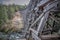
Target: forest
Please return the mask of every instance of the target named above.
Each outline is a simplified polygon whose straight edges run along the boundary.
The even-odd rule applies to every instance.
[[[4,5],[0,4],[0,32],[4,32],[7,33],[8,31],[8,29],[2,28],[6,25],[5,24],[11,27],[11,22],[10,21],[13,17],[16,11],[19,11],[25,9],[26,6],[24,5],[13,5],[15,4],[9,5]]]

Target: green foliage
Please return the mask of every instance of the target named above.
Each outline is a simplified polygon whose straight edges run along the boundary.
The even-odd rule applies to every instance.
[[[8,19],[7,13],[6,6],[4,6],[0,5],[0,26],[4,24],[2,23],[6,23]]]
[[[8,5],[4,5],[0,4],[0,30],[1,28],[4,24],[5,24],[10,20],[12,19],[14,14],[16,10],[20,10],[18,11],[25,9],[25,6],[21,5],[13,5],[15,4],[11,5],[6,6]]]

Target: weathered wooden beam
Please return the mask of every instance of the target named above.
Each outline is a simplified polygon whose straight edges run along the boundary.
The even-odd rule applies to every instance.
[[[31,28],[28,30],[33,31],[31,32],[36,34],[39,33],[35,30]]]
[[[44,31],[46,32],[43,31],[41,35],[44,35],[51,34],[51,31]]]
[[[58,21],[57,21],[55,17],[49,16],[51,19],[58,23],[60,22]]]
[[[39,24],[38,29],[37,28],[38,33],[42,33],[44,27],[49,15],[49,12],[47,12],[42,18]]]
[[[34,40],[41,40],[36,34],[32,33],[32,38],[33,36]]]
[[[45,9],[44,12],[45,12],[56,7],[57,7],[58,1],[55,2],[51,4],[49,4],[43,8]]]
[[[43,7],[47,5],[49,3],[55,0],[42,0],[37,6],[41,7],[42,6]]]
[[[53,29],[50,28],[46,28],[48,29],[43,30],[43,32],[51,31]]]
[[[60,12],[60,10],[51,10],[51,12]]]
[[[56,38],[60,38],[60,36],[57,34],[51,34],[47,35],[41,35],[41,39],[47,39]]]

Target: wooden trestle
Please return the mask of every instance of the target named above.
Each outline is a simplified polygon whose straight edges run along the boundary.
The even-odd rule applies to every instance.
[[[60,13],[60,10],[58,9],[60,5],[58,5],[60,1],[58,0],[41,0],[40,2],[36,4],[35,9],[34,7],[31,11],[32,15],[31,19],[29,18],[30,19],[29,22],[29,29],[30,33],[29,31],[30,36],[29,34],[29,40],[31,36],[32,40],[43,40],[48,39],[48,40],[52,38],[52,39],[55,38],[59,38],[60,36],[57,34],[54,35],[53,33],[55,33],[52,31],[56,29],[54,29],[55,23],[54,25],[55,22],[59,24],[60,23],[57,19],[56,21],[56,16],[55,15],[56,13]],[[52,24],[49,24],[49,19],[52,19],[54,21],[52,22],[51,20]],[[34,13],[35,16],[33,16]],[[57,16],[57,18],[58,18],[58,17]],[[59,18],[60,18],[60,17],[59,16]],[[45,28],[45,29],[44,30],[44,28]]]

